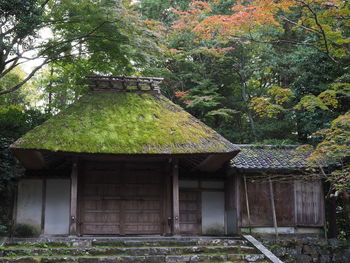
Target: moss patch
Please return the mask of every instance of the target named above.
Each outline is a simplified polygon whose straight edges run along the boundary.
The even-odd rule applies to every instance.
[[[207,153],[236,151],[236,147],[213,130],[202,123],[163,96],[146,94],[106,92],[95,93],[91,92],[83,97],[63,111],[41,125],[37,127],[18,140],[13,146],[14,148],[31,149],[40,149],[54,151],[89,153],[131,154],[142,153]]]

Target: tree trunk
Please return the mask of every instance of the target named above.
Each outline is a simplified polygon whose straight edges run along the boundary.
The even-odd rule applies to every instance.
[[[246,82],[244,78],[243,78],[241,74],[239,74],[239,75],[241,79],[241,84],[242,82],[241,88],[242,98],[244,102],[247,109],[247,113],[249,120],[250,127],[253,137],[254,142],[256,142],[258,141],[257,137],[258,138],[256,130],[255,121],[254,121],[252,112],[249,108],[249,99],[247,91]]]

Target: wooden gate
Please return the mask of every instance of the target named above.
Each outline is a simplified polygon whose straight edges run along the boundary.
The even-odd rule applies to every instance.
[[[180,189],[179,193],[180,217],[180,230],[181,234],[197,235],[201,234],[201,192],[199,191],[183,189]]]
[[[80,189],[79,205],[80,209],[80,233],[83,235],[119,235],[142,234],[161,234],[163,230],[162,227],[163,198],[162,185],[162,165],[133,163],[94,163],[86,165],[83,174],[79,179]]]

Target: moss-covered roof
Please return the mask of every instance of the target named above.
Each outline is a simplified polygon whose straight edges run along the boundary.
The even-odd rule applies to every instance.
[[[134,154],[171,154],[194,153],[220,153],[235,152],[240,149],[231,143],[213,130],[161,95],[142,94],[127,92],[90,92],[61,112],[26,134],[12,145],[12,148],[44,150],[83,153]]]

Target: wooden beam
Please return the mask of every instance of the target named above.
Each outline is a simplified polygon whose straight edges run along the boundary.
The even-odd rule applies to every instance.
[[[278,230],[277,221],[275,205],[274,196],[273,187],[272,182],[270,176],[269,178],[269,182],[270,194],[271,206],[272,210],[273,222],[275,230],[276,240],[278,237]]]
[[[247,240],[265,256],[270,262],[275,263],[283,263],[283,261],[282,261],[278,258],[269,250],[262,244],[260,242],[250,235],[243,235],[243,237]]]
[[[78,162],[74,161],[72,166],[71,181],[71,195],[70,214],[70,227],[69,231],[70,235],[77,235],[77,222],[78,224],[77,215],[77,208],[78,190],[77,192],[78,186],[78,170],[77,163]]]
[[[211,154],[200,163],[196,168],[197,169],[201,171],[208,172],[213,172],[221,168],[222,168],[225,163],[233,158],[237,155],[239,151],[234,151],[236,152],[231,152],[219,154]]]
[[[179,211],[179,184],[178,165],[178,160],[175,159],[173,162],[172,177],[172,182],[173,190],[172,188],[173,198],[173,221],[172,219],[173,225],[173,234],[175,235],[179,235],[180,233],[180,227],[179,216],[180,218]]]
[[[44,158],[41,152],[37,151],[38,150],[25,149],[21,149],[15,148],[10,146],[10,149],[16,156],[20,161],[23,166],[27,169],[31,169],[35,170],[40,169],[44,169],[46,165]]]
[[[246,205],[248,220],[249,228],[250,234],[251,232],[251,220],[250,213],[249,200],[247,186],[246,177],[245,174],[243,177],[244,181],[245,197],[246,201]]]

